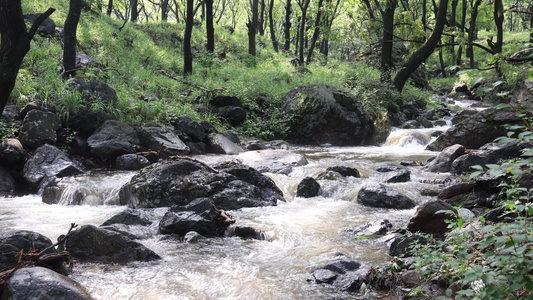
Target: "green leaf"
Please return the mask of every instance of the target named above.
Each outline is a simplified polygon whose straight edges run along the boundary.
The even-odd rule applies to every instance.
[[[495,106],[496,109],[500,109],[509,108],[510,106],[509,104],[505,103],[500,103],[502,104],[497,104],[499,105]]]
[[[469,87],[473,87],[480,83],[484,78],[482,77],[476,77],[475,79],[474,77],[470,83]]]
[[[492,84],[493,87],[496,87],[504,83],[504,82],[500,80],[498,81],[497,81],[493,83]]]
[[[465,276],[463,280],[463,284],[465,284],[465,285],[471,282],[479,279],[478,273],[476,270],[470,269],[469,270],[465,272],[464,276]]]
[[[482,87],[478,89],[477,92],[478,94],[482,94],[487,93],[493,90],[491,89],[493,88],[487,87]]]

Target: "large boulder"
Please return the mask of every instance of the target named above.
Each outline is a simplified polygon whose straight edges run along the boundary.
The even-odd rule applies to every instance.
[[[172,124],[180,133],[185,134],[194,142],[203,142],[206,137],[206,129],[199,123],[195,121],[188,117],[182,117],[175,120]]]
[[[436,141],[427,146],[428,150],[438,151],[455,144],[460,144],[469,149],[477,149],[483,145],[491,142],[495,139],[502,136],[506,136],[507,132],[506,125],[511,124],[517,124],[523,122],[511,108],[505,109],[489,108],[467,118],[461,122],[454,125],[444,133],[438,137]]]
[[[67,277],[52,270],[42,267],[28,267],[26,268],[17,269],[7,281],[4,290],[2,299],[9,300],[29,299],[50,300],[89,300],[93,299],[85,288],[75,281]]]
[[[18,262],[17,254],[22,250],[26,253],[33,249],[41,251],[53,245],[52,241],[48,238],[36,232],[21,230],[8,230],[0,232],[0,271],[2,271],[14,267]],[[55,248],[51,248],[45,252],[45,254],[56,253]]]
[[[293,120],[289,134],[289,138],[293,141],[300,144],[311,144],[318,145],[328,143],[334,145],[359,145],[364,144],[371,140],[374,132],[374,126],[372,121],[360,109],[361,103],[347,92],[337,88],[320,85],[310,85],[296,88],[288,93],[281,99],[283,112]]]
[[[7,167],[15,169],[19,169],[23,167],[25,159],[25,153],[24,149],[22,145],[18,139],[6,139],[0,143],[0,164],[1,164]]]
[[[197,232],[199,234],[206,237],[221,236],[226,228],[230,224],[224,224],[224,221],[219,221],[221,212],[215,207],[209,199],[203,198],[195,200],[187,205],[183,206],[172,206],[163,217],[159,224],[159,232],[163,234],[177,234],[180,236],[185,236],[185,234],[191,231]]]
[[[407,196],[403,195],[389,187],[382,184],[376,183],[370,183],[362,187],[359,192],[357,198],[357,202],[366,206],[382,208],[407,209],[413,208],[415,206],[415,202]]]
[[[314,178],[310,177],[306,177],[298,184],[296,196],[299,197],[308,198],[315,197],[320,195],[322,191],[320,185]]]
[[[449,172],[451,168],[452,162],[460,156],[465,154],[465,147],[459,144],[456,144],[445,148],[439,155],[439,156],[427,164],[426,167],[429,171],[434,172]]]
[[[124,154],[129,154],[137,152],[140,143],[137,135],[133,127],[125,123],[114,120],[107,120],[88,138],[87,143],[93,157],[105,161],[112,161],[117,157]]]
[[[144,127],[140,127],[136,129],[137,135],[140,141],[141,145],[153,151],[161,150],[160,153],[161,157],[165,158],[169,156],[182,155],[186,155],[190,153],[190,149],[180,138],[176,132],[174,132],[174,128],[170,126],[146,126]]]
[[[43,35],[47,35],[51,36],[55,35],[55,31],[56,25],[54,21],[49,17],[47,17],[40,25],[38,28],[38,32]],[[34,14],[24,14],[23,17],[26,20],[31,24],[33,24],[36,20],[41,14],[42,13],[36,13]]]
[[[344,292],[358,292],[363,282],[365,270],[361,270],[361,264],[358,262],[347,260],[340,260],[327,265],[312,272],[307,281],[318,284],[330,285]]]
[[[234,126],[238,126],[242,124],[246,120],[247,114],[246,110],[240,107],[236,106],[226,106],[219,108],[217,111],[220,116],[227,120],[230,125]]]
[[[89,102],[94,101],[100,101],[106,104],[112,104],[117,103],[118,97],[114,89],[105,83],[98,80],[93,80],[88,82],[83,79],[79,77],[75,77],[67,80],[66,87],[69,89],[74,89],[81,93],[85,101]]]
[[[122,187],[120,191],[120,202],[134,208],[169,207],[173,205],[185,205],[198,198],[209,198],[218,209],[230,210],[245,207],[268,206],[276,205],[278,201],[284,201],[283,194],[271,179],[263,175],[253,168],[235,163],[225,163],[217,165],[213,168],[193,160],[182,159],[175,161],[167,161],[149,166],[133,177],[130,182]]]
[[[25,179],[35,188],[42,188],[57,178],[82,174],[84,171],[79,165],[68,157],[69,156],[59,149],[49,144],[45,144],[35,150],[33,154],[25,164],[23,174]]]
[[[106,121],[113,118],[107,113],[101,110],[95,111],[88,108],[84,108],[69,117],[67,121],[68,128],[81,134],[86,136],[90,135]]]
[[[37,109],[33,109],[27,113],[23,121],[23,123],[18,136],[18,140],[26,147],[30,149],[34,149],[46,143],[54,144],[57,140],[57,131],[61,126],[61,119],[54,113],[42,111]]]
[[[152,261],[162,258],[154,252],[143,245],[118,232],[96,227],[92,225],[85,225],[72,232],[65,245],[65,249],[77,260],[87,262],[116,263],[126,263],[134,261]]]
[[[458,211],[445,201],[437,200],[435,201],[428,201],[418,207],[416,213],[408,222],[407,229],[412,232],[419,232],[432,234],[442,236],[449,230],[447,220],[453,220]]]
[[[231,155],[238,154],[245,151],[238,145],[229,140],[228,138],[221,134],[217,133],[212,133],[208,135],[209,147],[210,152],[220,154],[227,154]]]
[[[145,157],[141,155],[133,154],[125,154],[116,158],[114,162],[114,166],[113,166],[115,170],[139,170],[146,166],[150,165],[150,161]]]
[[[0,196],[13,195],[17,187],[16,181],[15,180],[11,174],[1,165],[0,166]]]

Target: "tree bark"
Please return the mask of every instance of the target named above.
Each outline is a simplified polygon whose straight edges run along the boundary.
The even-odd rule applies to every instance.
[[[138,18],[138,0],[132,0],[130,1],[131,7],[131,20],[132,22],[136,22]]]
[[[56,9],[50,8],[36,19],[29,31],[27,31],[21,8],[21,0],[0,0],[0,116],[3,111],[9,99],[9,97],[15,85],[17,75],[24,57],[30,48],[30,43],[38,28],[44,20],[52,14]]]
[[[205,0],[206,10],[206,27],[207,43],[206,47],[208,52],[214,52],[215,46],[214,30],[213,17],[214,19],[213,12],[213,0]]]
[[[290,29],[291,27],[290,16],[292,12],[291,7],[291,0],[286,0],[285,11],[284,35],[284,45],[285,51],[289,51],[290,49]]]
[[[397,90],[401,93],[409,77],[433,52],[439,42],[446,23],[446,19],[448,0],[440,0],[435,26],[434,30],[422,47],[415,51],[403,65],[395,77],[393,83]]]
[[[322,20],[322,12],[323,0],[319,0],[318,5],[318,10],[315,21],[315,27],[314,31],[308,51],[307,56],[307,63],[308,65],[311,61],[311,57],[313,53],[315,47],[316,41],[317,41],[320,34],[320,28]]]
[[[252,0],[252,8],[251,6],[252,13],[252,17],[250,21],[249,19],[248,26],[248,34],[249,40],[248,38],[249,46],[249,54],[253,56],[256,56],[256,35],[258,20],[258,0]]]
[[[308,9],[310,2],[310,0],[302,0],[298,2],[301,9],[301,13],[302,13],[300,20],[299,33],[299,60],[300,64],[304,64],[304,49],[305,37],[305,33],[306,25],[305,27],[307,10]]]
[[[472,11],[470,21],[470,25],[468,35],[468,40],[469,46],[467,49],[467,55],[470,59],[470,66],[474,68],[475,64],[473,48],[471,45],[475,39],[476,33],[477,32],[476,25],[476,20],[478,15],[478,11],[479,5],[480,5],[482,0],[475,0],[477,1],[473,4]]]
[[[460,29],[461,32],[464,36],[466,25],[467,5],[467,0],[462,0],[462,16],[461,20]],[[462,58],[463,46],[459,46],[459,48],[457,52],[457,59],[456,64],[460,66],[461,64],[462,66]]]
[[[108,12],[106,12],[108,16],[111,16],[111,14],[113,10],[113,0],[109,0],[108,2],[107,11]]]
[[[273,14],[274,0],[270,0],[268,13],[269,15],[269,22],[270,34],[272,42],[273,47],[276,53],[277,51],[278,53],[278,42],[276,38],[275,29],[274,25]]]
[[[381,11],[383,23],[383,27],[381,59],[381,81],[386,82],[391,82],[391,71],[393,66],[392,57],[393,53],[394,27],[394,16],[396,8],[398,4],[397,0],[386,0],[385,8]]]
[[[168,13],[169,9],[168,10],[169,0],[162,0],[161,3],[161,17],[162,21],[167,21],[168,17]]]
[[[62,76],[65,78],[76,77],[76,70],[76,34],[77,28],[81,13],[82,7],[82,0],[70,0],[68,15],[64,24],[64,36],[63,59],[63,66],[64,70]]]
[[[186,24],[185,29],[183,46],[184,58],[184,75],[192,74],[193,69],[193,57],[191,47],[191,41],[193,24],[194,12],[194,0],[187,0],[186,11]]]

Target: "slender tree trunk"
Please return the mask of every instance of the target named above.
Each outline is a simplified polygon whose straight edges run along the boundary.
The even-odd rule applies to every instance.
[[[451,14],[450,18],[449,25],[452,29],[453,30],[455,30],[456,24],[456,13],[458,4],[458,0],[452,0],[451,7]],[[453,57],[455,57],[455,46],[454,48],[455,39],[453,35],[450,39],[451,43],[452,46],[450,48],[452,56]]]
[[[384,82],[391,82],[391,71],[393,66],[392,57],[393,52],[394,26],[394,15],[397,5],[397,0],[387,0],[385,7],[382,11],[383,27],[382,52],[381,50],[381,80]]]
[[[275,31],[274,21],[273,18],[273,14],[274,0],[270,0],[268,13],[269,19],[270,37],[271,35],[272,44],[275,51],[276,52],[278,52],[278,42],[276,38]]]
[[[496,37],[496,42],[492,42],[492,39],[489,40],[488,43],[490,47],[496,54],[500,54],[502,52],[503,40],[503,24],[504,20],[503,5],[502,0],[494,0],[494,7],[493,14],[497,32]],[[499,58],[496,62],[496,70],[500,78],[502,76],[501,63]]]
[[[64,78],[75,77],[76,73],[76,34],[77,28],[81,13],[82,5],[82,0],[70,0],[69,11],[66,20],[64,24],[64,36],[63,59],[63,64],[64,70],[62,74]]]
[[[472,8],[472,10],[470,22],[470,26],[468,34],[468,42],[469,46],[467,48],[467,55],[470,59],[470,66],[473,67],[475,66],[475,62],[473,48],[472,44],[475,39],[476,34],[477,36],[476,20],[478,15],[478,11],[479,5],[480,5],[482,0],[476,0]]]
[[[423,30],[425,31],[427,27],[427,0],[423,0],[422,3],[422,20]]]
[[[369,1],[370,0],[362,0],[365,5],[367,8],[367,10],[369,14],[369,18],[371,19],[375,19],[374,12],[372,7]]]
[[[253,19],[249,20],[248,26],[249,48],[249,54],[253,56],[256,56],[256,35],[258,20],[258,0],[252,0],[252,18]]]
[[[265,0],[261,0],[260,7],[261,7],[259,15],[258,25],[258,29],[260,36],[264,36],[265,30],[265,13],[266,9]]]
[[[138,18],[138,0],[132,0],[130,1],[131,5],[131,20],[132,22],[136,22]]]
[[[305,37],[305,33],[306,25],[305,27],[307,10],[310,2],[310,0],[303,0],[303,3],[299,3],[300,5],[302,15],[301,16],[299,30],[300,28],[299,36],[300,42],[299,40],[300,47],[298,52],[299,54],[299,60],[300,64],[304,64],[304,49]]]
[[[32,25],[29,31],[27,31],[26,24],[23,17],[20,0],[0,0],[0,116],[8,102],[10,94],[15,86],[17,75],[24,57],[29,50],[31,41],[41,23],[56,10],[51,7],[44,13],[39,16]]]
[[[530,14],[529,19],[530,17],[530,22],[529,26],[530,30],[530,38],[529,42],[532,43],[533,43],[533,14]],[[532,5],[530,6],[529,7],[529,11],[533,11],[533,5]]]
[[[440,46],[439,51],[439,60],[441,67],[442,76],[443,78],[447,77],[446,71],[446,67],[444,62],[442,46],[441,48]]]
[[[162,0],[161,3],[161,17],[162,21],[167,21],[168,17],[168,13],[169,9],[168,8],[169,4],[169,0]]]
[[[193,57],[191,47],[191,41],[193,24],[194,12],[194,0],[187,0],[186,11],[186,24],[185,29],[183,46],[184,58],[184,75],[192,74],[193,70]]]
[[[460,27],[460,31],[464,37],[464,35],[466,26],[467,4],[467,0],[462,0],[462,15]],[[462,65],[462,58],[463,46],[459,46],[459,48],[457,54],[457,59],[456,64],[460,66]]]
[[[208,52],[214,52],[215,46],[214,30],[213,9],[213,0],[205,0],[206,10],[206,27],[207,43],[206,47]]]
[[[395,77],[393,83],[397,90],[401,93],[409,77],[433,52],[439,42],[446,23],[446,19],[448,0],[440,0],[435,26],[433,31],[423,46],[413,53],[405,63],[404,63]]]
[[[291,0],[286,0],[285,11],[284,33],[284,45],[285,51],[289,51],[290,49],[290,30],[291,26],[290,17],[292,12],[291,7]]]
[[[316,41],[317,41],[320,34],[320,29],[322,17],[322,12],[323,0],[319,0],[318,5],[318,10],[315,21],[315,27],[310,46],[308,50],[307,57],[307,63],[308,65],[311,61],[311,57],[313,53],[315,47]]]
[[[109,0],[108,2],[107,11],[108,12],[106,12],[108,16],[111,16],[111,14],[113,10],[113,0]]]

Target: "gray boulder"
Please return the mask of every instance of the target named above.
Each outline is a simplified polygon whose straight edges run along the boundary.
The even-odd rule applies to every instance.
[[[230,125],[234,126],[238,126],[242,124],[246,120],[247,114],[246,110],[240,107],[236,106],[226,106],[218,109],[217,111],[220,116],[227,120]]]
[[[100,110],[96,111],[86,108],[84,108],[69,117],[67,123],[69,128],[72,130],[82,134],[88,136],[94,132],[98,128],[106,121],[113,119],[109,114],[105,112]]]
[[[40,25],[38,28],[38,32],[43,35],[47,35],[51,36],[55,35],[55,31],[56,25],[54,21],[49,17],[47,17]],[[33,24],[36,20],[41,14],[42,13],[37,13],[33,14],[24,14],[23,16],[25,20],[26,20],[31,24]]]
[[[209,151],[213,153],[222,154],[227,154],[231,155],[238,154],[244,152],[244,149],[232,142],[222,134],[214,133],[208,134],[209,146]]]
[[[157,151],[161,149],[160,155],[163,159],[169,156],[182,155],[186,155],[190,153],[190,149],[180,138],[176,132],[174,132],[174,128],[170,126],[147,126],[135,128],[141,145],[153,151]]]
[[[17,254],[22,250],[26,253],[33,249],[41,251],[53,245],[52,241],[48,238],[36,232],[21,230],[9,230],[0,232],[0,271],[2,271],[14,267],[18,262]],[[52,248],[45,253],[47,254],[56,253],[55,248]]]
[[[283,194],[270,178],[263,175],[253,168],[234,163],[225,163],[217,165],[212,168],[198,162],[184,159],[175,161],[168,161],[154,164],[145,168],[138,174],[133,177],[130,182],[122,187],[119,194],[121,204],[127,204],[133,208],[169,207],[173,205],[185,205],[198,198],[209,198],[217,208],[227,210],[238,209],[244,207],[269,206],[275,206],[278,201],[284,201]]]
[[[124,154],[129,154],[137,152],[140,143],[134,128],[127,124],[116,120],[107,120],[88,138],[87,143],[91,153],[94,158],[105,161],[112,161],[117,157]]]
[[[220,212],[212,203],[209,199],[203,198],[199,198],[184,206],[172,206],[163,217],[159,224],[159,232],[162,234],[177,234],[180,236],[185,236],[188,232],[193,231],[203,236],[207,237],[222,236],[226,228],[229,224],[225,224],[224,221],[219,221],[220,217]]]
[[[133,154],[125,154],[116,158],[114,164],[114,169],[117,170],[139,170],[149,165],[150,165],[150,161],[145,157],[141,155]]]
[[[0,166],[0,196],[13,195],[16,189],[17,185],[15,180],[11,174],[1,165]]]
[[[34,110],[38,110],[46,112],[56,113],[57,111],[56,107],[45,102],[39,100],[35,100],[25,105],[20,111],[17,118],[23,120],[26,116],[29,111]]]
[[[419,232],[433,234],[442,236],[449,230],[447,220],[452,220],[456,218],[457,211],[452,205],[440,200],[428,201],[419,206],[414,216],[408,221],[407,229],[412,232]],[[442,212],[444,211],[450,211],[448,212]]]
[[[460,156],[465,154],[465,147],[459,144],[456,144],[445,148],[442,151],[438,157],[427,164],[426,167],[430,172],[449,172],[451,168],[452,162]]]
[[[4,290],[3,299],[8,300],[34,299],[45,300],[91,300],[93,299],[85,288],[75,281],[63,275],[49,269],[41,267],[28,267],[16,270],[9,279],[6,284]]]
[[[33,154],[24,166],[23,174],[25,179],[35,188],[42,188],[57,178],[78,175],[84,173],[83,169],[72,160],[61,150],[51,145],[45,144],[35,150]]]
[[[10,168],[19,169],[23,167],[25,159],[25,154],[24,149],[22,145],[18,139],[6,139],[0,143],[0,164]]]
[[[296,196],[298,197],[309,198],[318,196],[322,193],[320,185],[314,178],[310,177],[306,177],[298,184]]]
[[[328,143],[334,145],[361,145],[367,143],[372,139],[374,132],[374,128],[373,121],[360,110],[361,103],[347,92],[333,87],[312,85],[297,88],[289,92],[281,99],[282,111],[293,120],[289,133],[289,139],[300,144],[309,144],[318,145]]]
[[[382,184],[376,183],[371,183],[362,187],[359,192],[357,198],[357,202],[366,206],[382,208],[407,209],[413,208],[415,206],[415,202],[411,199],[404,195],[403,195],[389,187]]]
[[[54,144],[57,140],[57,131],[61,126],[61,121],[58,116],[54,113],[42,111],[37,109],[33,109],[26,114],[19,132],[18,140],[26,147],[30,149],[34,149],[47,143]]]
[[[98,80],[93,80],[88,82],[83,79],[79,77],[75,77],[67,80],[66,87],[69,89],[75,89],[81,93],[85,101],[89,102],[96,101],[101,101],[106,104],[112,104],[117,103],[118,97],[114,89],[105,83]],[[78,53],[77,56],[78,59]]]
[[[176,119],[172,124],[177,130],[183,134],[185,134],[194,142],[203,142],[206,137],[206,129],[199,123],[195,121],[188,117],[183,117]]]
[[[394,171],[386,173],[386,179],[384,180],[386,183],[390,183],[409,182],[411,179],[411,173],[409,170],[405,169],[400,169],[402,170]]]
[[[116,263],[126,263],[134,261],[152,261],[162,258],[154,252],[143,245],[133,240],[125,235],[118,232],[96,227],[92,225],[84,225],[73,232],[65,244],[65,249],[77,260],[85,262]]]

